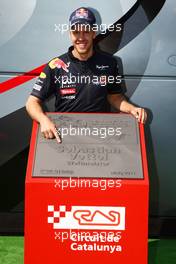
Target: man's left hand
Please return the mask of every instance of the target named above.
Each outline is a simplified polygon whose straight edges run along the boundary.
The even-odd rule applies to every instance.
[[[147,118],[147,113],[144,108],[141,108],[135,107],[131,110],[131,114],[139,121],[137,122],[140,122],[144,124],[146,122]]]

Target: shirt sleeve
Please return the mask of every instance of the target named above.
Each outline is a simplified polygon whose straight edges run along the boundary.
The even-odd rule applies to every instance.
[[[50,97],[52,95],[56,92],[56,87],[54,77],[54,70],[52,70],[48,63],[44,68],[40,75],[37,79],[33,87],[31,94],[32,95],[42,100],[43,101]]]
[[[119,74],[118,70],[118,66],[116,60],[114,59],[112,66],[112,75],[111,73],[108,77],[108,86],[107,91],[108,89],[108,94],[123,94],[122,81],[121,76]]]

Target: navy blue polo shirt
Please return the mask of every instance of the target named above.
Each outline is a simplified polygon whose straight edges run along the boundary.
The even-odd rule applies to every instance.
[[[118,94],[123,92],[120,84],[120,80],[118,74],[118,69],[116,60],[111,56],[102,52],[94,50],[93,54],[87,61],[81,61],[73,56],[72,51],[74,47],[70,47],[67,53],[53,59],[47,64],[34,85],[31,95],[35,96],[43,101],[49,98],[50,96],[55,95],[55,112],[109,112],[109,105],[107,99],[107,94]]]

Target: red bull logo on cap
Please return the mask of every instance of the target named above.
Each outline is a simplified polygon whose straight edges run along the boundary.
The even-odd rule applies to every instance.
[[[70,64],[70,62],[66,63],[60,59],[59,58],[55,58],[57,59],[53,59],[49,64],[49,67],[52,69],[56,68],[56,67],[60,69],[60,68],[67,72],[69,72],[68,68]]]
[[[83,8],[80,8],[80,9],[76,11],[76,17],[83,18],[88,18],[88,11]]]

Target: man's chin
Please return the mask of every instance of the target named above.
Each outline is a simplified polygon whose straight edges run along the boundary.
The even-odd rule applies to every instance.
[[[78,53],[81,54],[87,54],[89,52],[88,49],[83,49],[77,48]]]

